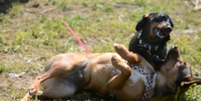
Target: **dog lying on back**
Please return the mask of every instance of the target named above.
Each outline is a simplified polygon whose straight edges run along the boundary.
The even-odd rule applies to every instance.
[[[170,40],[170,33],[172,30],[174,25],[172,19],[166,14],[162,12],[157,12],[159,13],[151,13],[143,16],[142,20],[136,25],[136,29],[137,33],[135,35],[131,40],[129,46],[129,51],[140,54],[141,55],[151,64],[153,65],[156,70],[158,70],[162,61],[166,58],[166,51],[167,53],[166,45],[168,40]]]
[[[171,101],[180,88],[179,96],[188,89],[190,85],[194,83],[201,84],[201,79],[196,78],[192,77],[191,71],[191,67],[185,62],[181,58],[179,51],[176,47],[171,48],[163,65],[161,65],[160,70],[156,71],[154,70],[153,66],[148,63],[141,55],[130,52],[122,45],[113,45],[117,53],[91,53],[79,54],[75,53],[65,54],[61,54],[53,57],[49,60],[45,66],[45,73],[41,76],[36,77],[35,81],[31,86],[28,93],[24,97],[21,101],[26,101],[30,98],[34,96],[39,96],[51,98],[59,98],[72,96],[72,95],[80,90],[88,90],[93,91],[103,97],[109,97],[112,93],[118,101],[165,101]],[[39,91],[39,85],[43,82],[43,91]]]

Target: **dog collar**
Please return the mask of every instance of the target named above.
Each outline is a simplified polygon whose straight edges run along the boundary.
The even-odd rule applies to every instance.
[[[141,33],[140,33],[137,38],[139,40],[139,44],[138,47],[143,48],[148,50],[146,51],[150,54],[148,55],[152,55],[151,52],[152,50],[156,51],[158,49],[158,45],[150,45],[144,42],[141,38]]]
[[[152,90],[155,84],[155,82],[154,82],[156,79],[157,73],[156,73],[152,75],[148,74],[145,70],[140,68],[137,66],[136,65],[127,63],[130,67],[138,72],[146,77],[147,81],[147,85],[145,85],[146,87],[146,89],[142,99],[142,101],[147,101],[150,91]]]

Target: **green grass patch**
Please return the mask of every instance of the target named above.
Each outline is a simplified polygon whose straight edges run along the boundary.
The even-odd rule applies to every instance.
[[[192,67],[192,72],[194,76],[200,77],[200,69],[201,61],[200,63],[201,53],[201,19],[201,10],[194,10],[188,6],[186,4],[184,0],[176,1],[168,0],[164,1],[152,0],[81,0],[48,0],[54,7],[52,10],[45,0],[38,1],[30,0],[28,3],[22,4],[16,1],[9,10],[7,14],[1,14],[0,17],[0,79],[4,88],[0,89],[0,100],[5,101],[17,101],[22,98],[32,82],[33,78],[42,73],[45,62],[51,57],[57,54],[66,53],[85,53],[85,50],[79,43],[59,18],[55,15],[54,10],[56,10],[59,14],[85,44],[91,52],[114,52],[113,45],[115,43],[122,44],[128,47],[129,42],[136,31],[135,28],[137,22],[141,20],[142,16],[148,13],[161,11],[167,13],[173,20],[175,26],[171,35],[171,39],[168,43],[168,48],[174,45],[178,45],[184,61],[188,62]],[[103,99],[92,93],[90,93],[83,91],[67,99],[55,99],[55,101],[71,101],[96,100],[113,101],[110,99]],[[200,93],[201,87],[197,85],[189,89],[184,95],[182,101],[201,101]],[[8,74],[11,73],[20,73],[22,72],[26,72],[26,74],[20,78],[16,79],[10,78]],[[39,7],[34,7],[37,3]],[[20,86],[13,86],[16,84]],[[189,5],[193,7],[193,4]]]

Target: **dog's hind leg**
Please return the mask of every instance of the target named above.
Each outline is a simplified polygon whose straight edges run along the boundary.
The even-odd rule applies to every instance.
[[[24,95],[23,99],[20,100],[22,101],[28,101],[28,99],[30,96],[28,91],[25,96]]]
[[[113,55],[111,60],[113,65],[114,66],[118,69],[121,70],[122,73],[117,75],[110,79],[110,80],[107,85],[107,88],[108,86],[110,90],[112,90],[119,89],[123,87],[125,83],[128,79],[132,73],[131,68],[120,58],[115,55]]]
[[[55,98],[59,98],[68,97],[74,94],[75,93],[77,88],[76,87],[71,81],[63,81],[63,79],[55,78],[51,78],[43,82],[44,89],[42,90],[44,91],[38,91],[37,95],[39,98],[42,97]]]
[[[74,66],[70,65],[72,63],[65,63],[61,61],[56,61],[58,62],[53,63],[49,71],[44,74],[41,76],[36,77],[33,84],[31,86],[29,90],[29,93],[31,96],[36,95],[37,91],[38,92],[39,85],[44,81],[50,78],[57,77],[61,76],[68,73],[68,72],[72,71],[72,67]]]

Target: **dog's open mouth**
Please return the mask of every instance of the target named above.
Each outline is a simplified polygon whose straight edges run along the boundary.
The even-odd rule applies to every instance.
[[[157,28],[154,28],[153,31],[154,36],[156,36],[158,38],[164,38],[165,37],[165,33],[161,30]]]

